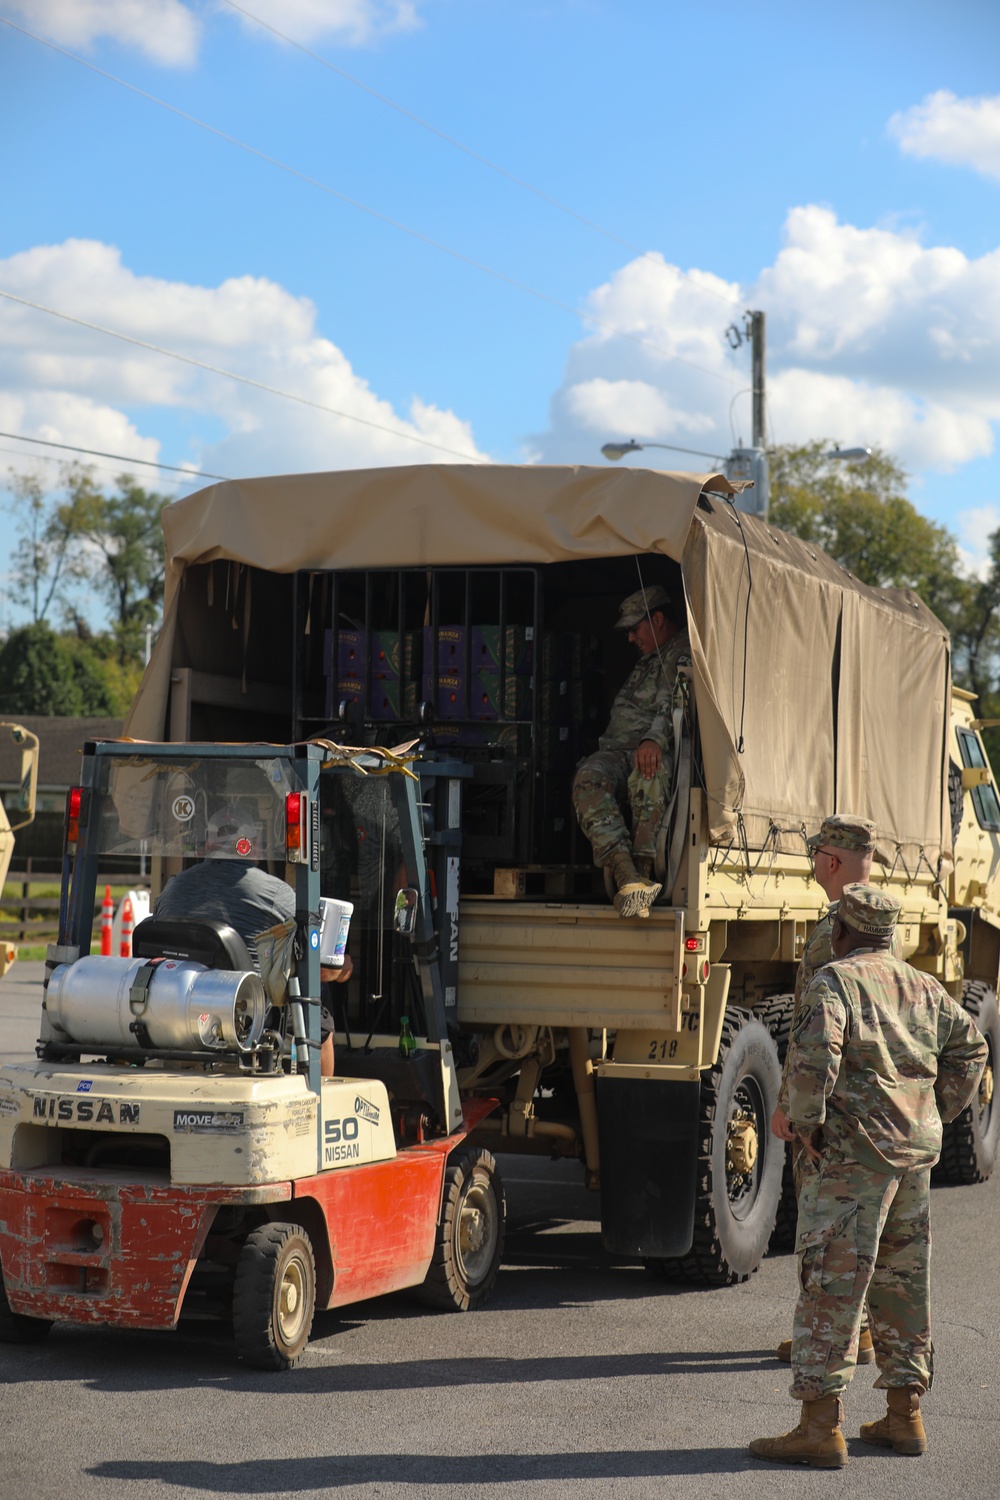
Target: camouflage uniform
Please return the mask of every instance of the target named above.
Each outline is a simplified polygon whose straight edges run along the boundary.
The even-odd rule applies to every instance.
[[[794,1323],[792,1396],[807,1402],[841,1394],[853,1374],[862,1309],[867,1294],[880,1373],[876,1386],[927,1390],[933,1377],[929,1316],[929,1174],[940,1152],[942,1121],[954,1119],[976,1091],[988,1050],[972,1020],[935,980],[878,948],[861,948],[820,970],[806,988],[793,1032],[787,1075],[790,1120],[802,1136],[812,1133],[820,1161],[803,1154],[797,1247],[800,1288]],[[863,935],[889,935],[899,910],[894,898],[869,886],[847,886],[838,909],[842,920]]]
[[[607,730],[599,739],[599,751],[581,762],[574,778],[572,798],[579,825],[593,847],[595,864],[605,866],[615,848],[631,850],[632,844],[621,809],[627,801],[632,807],[634,829],[646,828],[645,847],[636,847],[636,854],[651,854],[669,794],[673,768],[672,709],[679,666],[690,665],[690,644],[686,629],[675,634],[659,652],[655,650],[641,657],[614,701]],[[649,781],[634,773],[634,753],[642,740],[651,740],[662,749],[661,771]]]

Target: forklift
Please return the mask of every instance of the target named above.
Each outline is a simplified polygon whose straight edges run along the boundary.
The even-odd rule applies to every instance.
[[[182,1314],[230,1319],[240,1358],[260,1369],[289,1369],[303,1357],[316,1309],[328,1310],[408,1287],[433,1307],[462,1311],[481,1307],[494,1287],[503,1247],[506,1202],[494,1158],[466,1141],[497,1101],[460,1095],[445,993],[455,982],[445,890],[455,884],[462,764],[416,761],[407,747],[354,749],[323,740],[292,745],[94,741],[84,745],[82,778],[67,796],[58,943],[49,946],[36,1061],[0,1066],[0,1341],[40,1341],[57,1321],[141,1329],[175,1328]],[[131,957],[91,954],[99,883],[152,861],[154,887],[178,872],[220,858],[266,869],[294,891],[294,918],[248,940],[230,923],[200,915],[148,918],[135,928]],[[321,880],[355,907],[348,947],[365,946],[378,959],[359,968],[366,1031],[338,1046],[333,1077],[321,1077]],[[389,968],[407,1025],[387,1006]],[[219,808],[228,811],[230,843],[219,849]]]

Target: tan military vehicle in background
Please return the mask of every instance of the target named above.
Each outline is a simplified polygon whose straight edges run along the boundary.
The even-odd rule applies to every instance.
[[[0,731],[8,735],[15,745],[21,748],[21,767],[18,790],[11,808],[19,820],[11,824],[7,809],[0,802],[0,887],[5,883],[13,854],[15,833],[34,820],[37,788],[39,742],[36,736],[19,724],[0,721]],[[18,948],[12,943],[0,939],[0,977],[4,974],[16,958]]]
[[[772,1243],[788,1240],[791,1213],[784,1146],[769,1134],[797,964],[809,929],[826,906],[805,843],[831,811],[872,816],[880,832],[874,878],[900,896],[905,955],[960,996],[998,1047],[1000,804],[967,694],[952,692],[948,633],[913,593],[866,588],[821,551],[739,511],[723,476],[487,465],[355,471],[218,484],[167,509],[168,586],[164,627],[126,728],[138,739],[291,741],[322,736],[355,746],[415,742],[440,981],[462,1094],[500,1097],[476,1138],[491,1149],[576,1156],[600,1199],[603,1243],[661,1273],[719,1285],[747,1278]],[[594,748],[632,654],[614,623],[622,596],[657,582],[686,604],[694,666],[674,720],[679,747],[673,815],[659,842],[663,896],[647,921],[619,919],[572,817],[569,790],[576,761]],[[410,1015],[419,1039],[421,978],[392,923],[392,816],[374,795],[364,808],[320,807],[329,893],[353,898],[355,973],[338,1019],[337,1068],[368,1076],[364,1039]],[[979,1181],[993,1169],[1000,1132],[991,1060],[979,1099],[949,1130],[940,1172],[955,1181]]]

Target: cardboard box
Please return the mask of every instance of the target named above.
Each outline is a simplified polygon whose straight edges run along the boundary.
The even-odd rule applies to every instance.
[[[521,676],[532,674],[534,667],[534,629],[530,626],[508,626],[504,630],[503,664],[509,673]],[[501,664],[500,625],[472,625],[469,663],[471,670],[498,670]]]
[[[513,673],[508,674],[503,685],[503,694],[501,702],[501,673],[495,669],[480,669],[472,674],[471,717],[476,719],[495,720],[500,719],[521,720],[530,719],[532,712],[532,692],[530,680]]]

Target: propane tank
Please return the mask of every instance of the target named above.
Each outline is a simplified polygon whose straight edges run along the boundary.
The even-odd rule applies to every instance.
[[[72,964],[55,967],[48,984],[45,1006],[49,1020],[74,1042],[99,1048],[138,1044],[132,1024],[139,1022],[152,1048],[210,1051],[235,1047],[248,1052],[261,1037],[268,1004],[261,978],[256,973],[213,970],[193,961],[164,959],[152,965],[149,960],[87,956]]]

